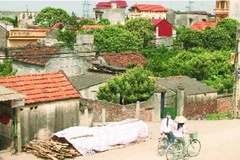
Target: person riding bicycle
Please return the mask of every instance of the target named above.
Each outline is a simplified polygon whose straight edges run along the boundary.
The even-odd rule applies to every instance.
[[[173,134],[175,138],[176,139],[180,141],[183,145],[183,155],[185,155],[186,151],[186,142],[184,136],[184,135],[186,132],[186,127],[185,122],[188,120],[183,116],[177,116],[174,121],[175,121],[174,127]]]
[[[172,142],[173,144],[174,142],[174,136],[172,130],[172,128],[174,124],[174,122],[171,118],[171,114],[168,112],[166,116],[167,117],[162,120],[160,134],[163,135],[163,134],[167,135],[168,139],[171,145]]]

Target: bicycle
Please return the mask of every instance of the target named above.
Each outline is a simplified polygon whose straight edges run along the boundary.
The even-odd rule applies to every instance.
[[[168,138],[165,136],[160,136],[162,137],[158,138],[158,155],[163,156],[166,152],[167,146],[169,142],[168,143]]]
[[[176,139],[174,143],[169,145],[169,146],[166,151],[166,156],[167,160],[176,160],[185,156],[189,157],[193,157],[198,155],[201,149],[201,143],[198,139],[198,132],[194,132],[189,134],[189,140],[185,147],[186,147],[186,153],[187,154],[183,155],[183,145],[180,141]]]

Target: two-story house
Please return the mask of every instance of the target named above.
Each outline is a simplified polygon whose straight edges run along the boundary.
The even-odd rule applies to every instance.
[[[216,9],[215,7],[214,12],[216,16],[216,22],[220,21],[221,19],[228,18],[229,16],[230,0],[216,0]]]
[[[108,19],[109,20],[111,24],[115,24],[119,23],[123,24],[125,23],[126,15],[126,11],[127,5],[126,1],[122,0],[111,0],[108,2],[101,2],[97,3],[95,8],[93,9],[95,13],[96,22],[97,21],[98,21],[102,18]]]
[[[134,5],[130,8],[129,9],[130,13],[129,18],[148,17],[146,18],[157,19],[166,19],[166,15],[168,11],[165,7],[161,5],[145,4],[136,4]]]

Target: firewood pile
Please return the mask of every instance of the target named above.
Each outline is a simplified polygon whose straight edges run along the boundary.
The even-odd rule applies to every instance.
[[[43,158],[49,160],[62,160],[68,158],[73,158],[79,156],[81,156],[81,154],[73,148],[71,144],[61,142],[53,140],[46,141],[34,140],[29,143],[30,144],[25,145],[24,150],[25,152],[30,153],[38,157]]]

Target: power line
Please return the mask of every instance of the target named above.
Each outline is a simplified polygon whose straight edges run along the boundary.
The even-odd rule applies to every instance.
[[[87,2],[89,1],[84,0],[83,5],[83,11],[82,9],[83,13],[83,17],[85,18],[89,18],[89,7],[91,4]]]
[[[195,2],[191,1],[189,1],[188,3],[188,7],[187,5],[186,9],[187,7],[189,12],[192,11],[193,6],[191,5]]]

